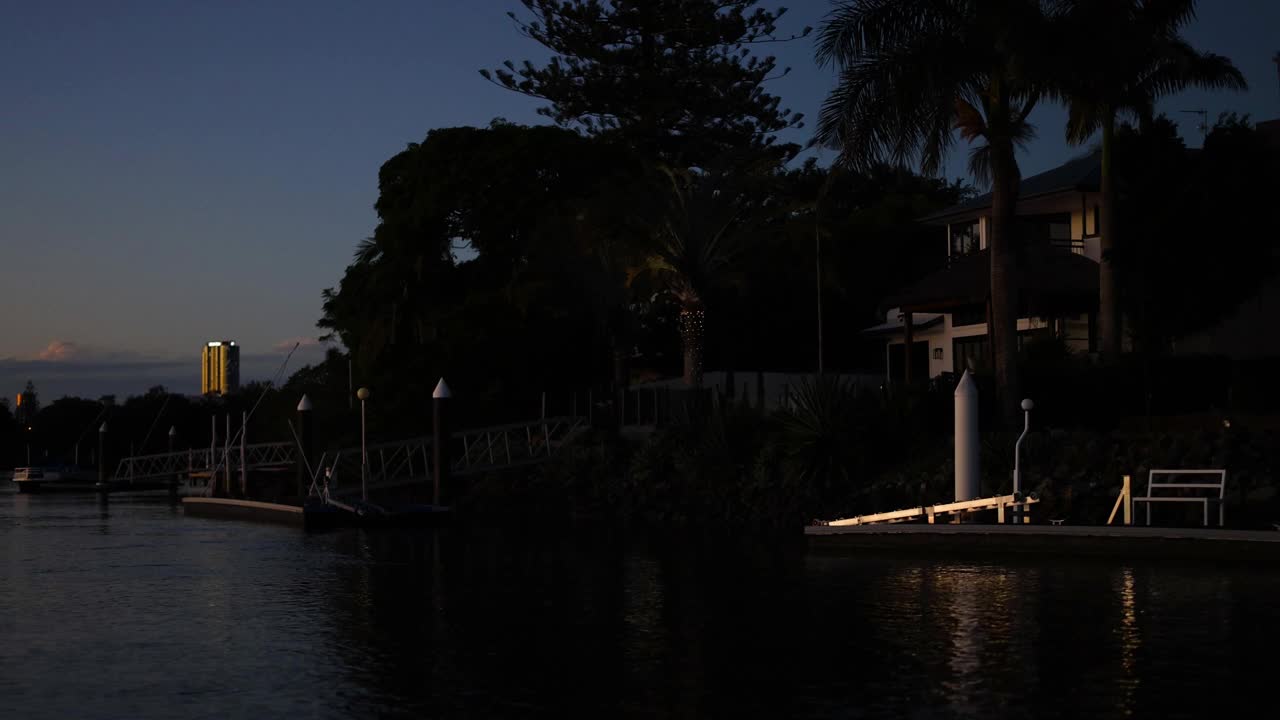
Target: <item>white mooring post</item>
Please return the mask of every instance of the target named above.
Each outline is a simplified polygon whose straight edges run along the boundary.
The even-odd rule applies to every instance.
[[[977,388],[970,374],[966,369],[961,378],[954,393],[955,446],[954,453],[955,474],[954,497],[955,503],[977,499],[979,494],[980,469],[979,396]]]
[[[442,493],[451,491],[450,479],[451,463],[449,439],[450,435],[449,421],[451,390],[442,376],[432,394],[433,402],[433,433],[432,437],[433,461],[431,473],[433,482],[432,495],[432,506],[440,507],[442,500]]]

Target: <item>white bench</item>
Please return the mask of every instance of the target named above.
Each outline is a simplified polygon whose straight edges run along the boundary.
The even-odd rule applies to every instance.
[[[1217,503],[1219,527],[1224,526],[1224,499],[1226,471],[1221,469],[1183,470],[1151,469],[1149,473],[1146,496],[1133,497],[1133,503],[1141,502],[1146,504],[1146,525],[1151,526],[1151,504],[1158,502],[1186,502],[1202,504],[1204,528],[1209,526],[1209,507],[1211,503]],[[1170,490],[1174,491],[1182,490],[1209,491],[1205,494],[1197,496],[1175,495],[1161,495],[1156,493]],[[1198,482],[1194,480],[1197,476],[1202,477],[1208,476],[1214,479]],[[1183,480],[1190,475],[1193,481]]]

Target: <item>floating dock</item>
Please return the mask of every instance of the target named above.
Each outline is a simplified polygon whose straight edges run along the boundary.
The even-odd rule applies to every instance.
[[[1280,532],[1268,531],[1122,526],[1068,526],[969,524],[880,524],[855,526],[814,525],[804,529],[810,549],[816,551],[880,550],[917,552],[933,555],[956,554],[983,558],[1014,555],[1107,557],[1115,560],[1160,559],[1207,561],[1222,563],[1266,561],[1272,563],[1280,559]]]
[[[241,520],[279,524],[301,527],[309,531],[325,530],[340,527],[412,527],[437,526],[445,523],[453,516],[450,507],[418,504],[400,505],[388,510],[379,509],[375,512],[362,512],[363,504],[309,502],[306,506],[227,498],[187,497],[182,500],[185,514],[194,517]]]

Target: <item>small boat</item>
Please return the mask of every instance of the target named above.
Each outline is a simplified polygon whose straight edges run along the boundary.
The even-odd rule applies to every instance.
[[[69,491],[79,491],[92,490],[95,482],[94,472],[72,468],[54,467],[26,467],[14,469],[12,480],[20,493],[27,493],[56,490]]]

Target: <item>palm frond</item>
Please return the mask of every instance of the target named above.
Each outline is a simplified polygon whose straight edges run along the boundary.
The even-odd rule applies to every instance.
[[[957,13],[943,13],[938,10],[956,3],[943,0],[841,0],[828,15],[817,37],[815,58],[820,66],[843,66],[864,53],[899,44],[905,40],[935,31],[945,18],[954,17]]]

